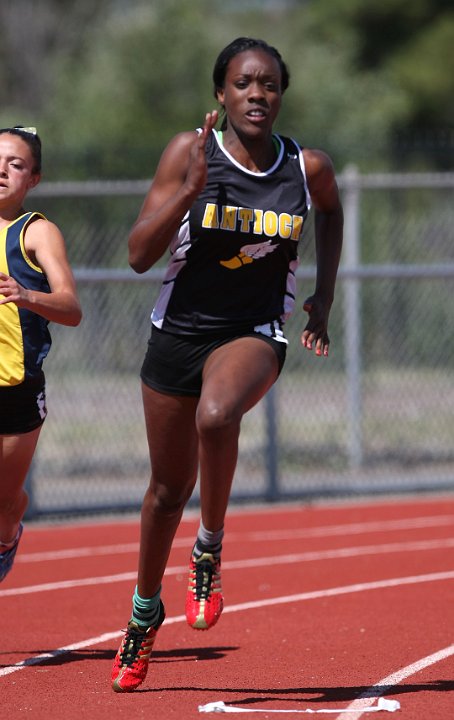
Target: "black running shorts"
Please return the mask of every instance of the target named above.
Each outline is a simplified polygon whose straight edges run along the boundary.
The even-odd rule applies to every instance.
[[[207,358],[212,351],[225,344],[240,337],[255,337],[272,346],[277,356],[280,373],[285,361],[287,344],[257,332],[243,333],[239,335],[229,336],[222,335],[208,336],[175,335],[158,329],[153,326],[141,372],[141,379],[149,387],[164,394],[199,397],[201,393],[203,369]]]
[[[0,435],[15,434],[23,434],[38,428],[44,421],[47,414],[44,373],[42,371],[38,376],[25,379],[21,384],[13,386],[0,386]]]

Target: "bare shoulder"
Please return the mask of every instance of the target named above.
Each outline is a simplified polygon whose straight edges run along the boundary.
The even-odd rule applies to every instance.
[[[311,178],[316,178],[321,175],[327,176],[334,175],[334,169],[332,161],[328,154],[321,150],[309,148],[304,148],[303,151],[304,162],[308,179]]]
[[[191,148],[197,137],[197,131],[185,131],[174,136],[169,142],[162,153],[150,187],[143,204],[138,220],[156,210],[165,203],[168,198],[175,194],[185,181],[189,169]]]
[[[180,170],[182,174],[185,174],[189,160],[190,150],[197,136],[197,131],[184,131],[174,136],[170,141],[162,153],[155,176],[171,174]]]
[[[315,207],[327,211],[334,209],[340,204],[338,188],[336,180],[334,167],[331,159],[328,154],[321,150],[315,149],[303,148],[303,154],[307,180],[309,190]]]
[[[196,130],[191,131],[184,131],[177,134],[170,140],[163,154],[167,152],[171,152],[174,150],[182,150],[185,148],[189,148],[194,141],[198,134]]]
[[[49,256],[54,256],[60,258],[65,256],[66,251],[64,238],[60,229],[55,223],[43,218],[36,218],[27,228],[24,239],[24,246],[28,255],[33,262],[36,262],[38,257]],[[42,264],[39,260],[36,264],[40,265]]]
[[[27,228],[25,236],[25,242],[27,247],[33,244],[33,243],[47,240],[52,241],[64,240],[62,234],[58,226],[45,218],[36,217]]]

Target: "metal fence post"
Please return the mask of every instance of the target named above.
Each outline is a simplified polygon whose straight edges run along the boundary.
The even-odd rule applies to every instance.
[[[356,166],[348,166],[343,173],[344,236],[343,262],[345,275],[344,286],[344,299],[345,358],[346,366],[348,415],[348,445],[349,467],[353,470],[361,466],[363,458],[362,423],[361,372],[362,368],[360,290],[360,281],[357,273],[360,263],[360,224],[359,220],[360,206],[360,177]]]
[[[34,477],[33,479],[34,472],[33,461],[28,472],[25,482],[24,488],[28,495],[29,500],[26,512],[24,518],[25,520],[29,520],[34,518],[36,514],[36,502],[34,484]]]
[[[267,479],[266,487],[265,491],[266,499],[271,501],[276,500],[279,496],[278,454],[277,423],[276,400],[276,387],[273,385],[266,394],[264,399],[265,403],[265,418],[266,422],[265,435],[265,458],[266,466],[265,470]]]

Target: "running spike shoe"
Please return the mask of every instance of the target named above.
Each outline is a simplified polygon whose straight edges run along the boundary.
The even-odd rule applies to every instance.
[[[220,569],[221,563],[220,558],[205,552],[198,557],[194,555],[194,550],[190,560],[189,579],[185,608],[187,622],[192,628],[200,630],[207,630],[216,624],[223,610],[223,601]]]
[[[165,618],[164,606],[161,601],[158,621],[155,626],[147,627],[141,626],[133,621],[129,622],[123,639],[115,658],[111,677],[112,687],[115,692],[133,692],[145,679],[148,669],[152,649],[158,630]]]
[[[12,568],[17,550],[21,536],[23,531],[23,527],[22,522],[19,526],[19,528],[16,539],[12,547],[4,552],[0,553],[0,583],[5,578]]]

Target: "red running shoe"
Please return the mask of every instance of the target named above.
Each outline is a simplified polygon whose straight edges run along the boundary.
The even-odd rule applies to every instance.
[[[164,606],[161,601],[159,618],[156,625],[147,628],[139,625],[133,621],[129,621],[125,635],[115,658],[111,677],[112,687],[115,692],[133,692],[144,680],[146,676],[153,646],[158,630],[165,618]]]
[[[223,601],[220,569],[221,563],[220,558],[208,553],[202,553],[199,558],[192,554],[190,563],[188,588],[185,607],[187,623],[193,628],[200,630],[207,630],[216,624],[223,610]]]

